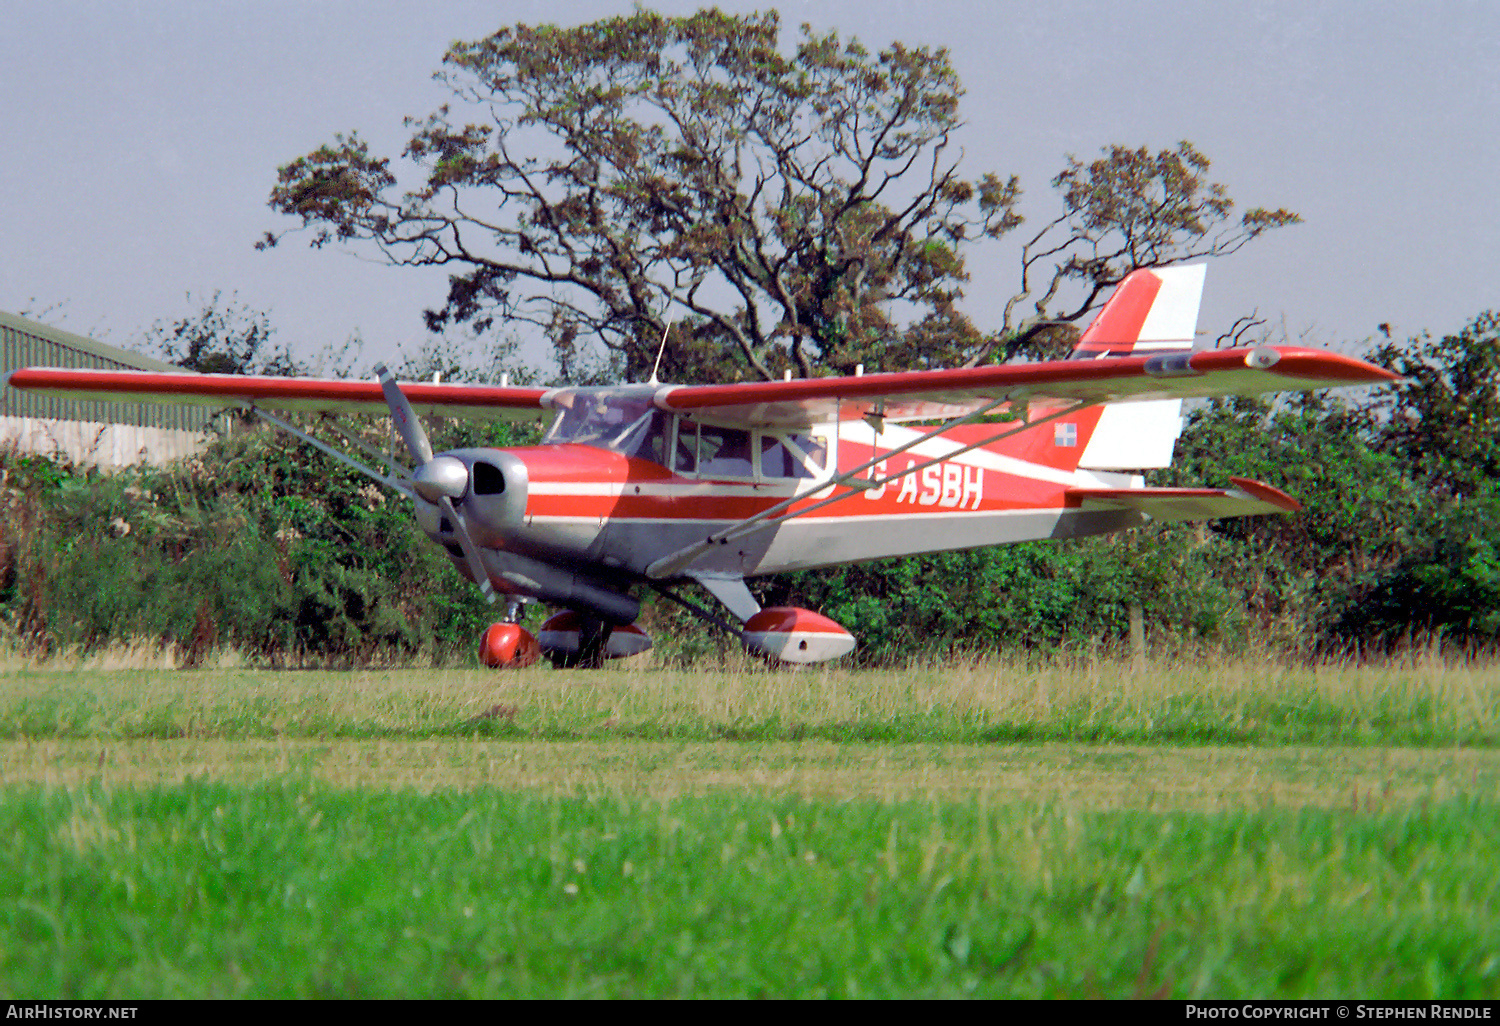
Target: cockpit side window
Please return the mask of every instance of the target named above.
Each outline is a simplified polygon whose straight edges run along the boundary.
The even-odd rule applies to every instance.
[[[720,477],[751,478],[754,474],[750,432],[742,429],[716,427],[707,425],[699,425],[697,455],[698,471],[701,476]]]
[[[627,455],[650,460],[665,466],[667,462],[667,448],[671,417],[658,410],[651,410],[620,434],[612,448]]]

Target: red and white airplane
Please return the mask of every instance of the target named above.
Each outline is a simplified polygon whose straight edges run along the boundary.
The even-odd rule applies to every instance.
[[[636,625],[641,588],[653,588],[741,637],[748,649],[786,663],[834,659],[853,650],[855,638],[829,618],[798,608],[761,608],[745,582],[752,577],[859,561],[1023,541],[1106,533],[1147,523],[1295,511],[1300,504],[1270,485],[1233,477],[1227,489],[1147,487],[1137,471],[1169,465],[1185,399],[1386,383],[1398,377],[1369,363],[1325,351],[1272,345],[1192,352],[1205,267],[1196,265],[1136,271],[1120,285],[1066,361],[703,386],[649,384],[552,388],[396,383],[382,366],[378,382],[41,368],[15,370],[7,384],[58,397],[244,407],[414,500],[417,523],[487,595],[510,599],[509,617],[485,632],[480,655],[489,666],[525,666],[544,652],[559,666],[642,652],[651,641]],[[342,431],[343,437],[388,466],[378,471],[275,416],[287,412],[390,414],[416,466],[408,469]],[[479,419],[555,418],[539,446],[432,452],[416,414]],[[564,608],[533,636],[518,623],[519,604],[535,600]],[[697,582],[733,616],[738,628],[678,594]]]

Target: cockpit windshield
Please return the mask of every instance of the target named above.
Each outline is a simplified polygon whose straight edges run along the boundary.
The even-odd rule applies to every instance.
[[[543,439],[544,443],[578,443],[596,446],[666,464],[666,438],[671,417],[652,406],[649,399],[623,399],[616,396],[606,400],[575,394],[573,405],[563,409]]]

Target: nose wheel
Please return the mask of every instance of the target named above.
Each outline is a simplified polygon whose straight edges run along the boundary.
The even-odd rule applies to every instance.
[[[521,603],[513,602],[509,606],[505,620],[490,625],[483,633],[480,640],[479,655],[481,663],[491,668],[517,669],[532,665],[539,660],[542,653],[537,639],[519,623]]]

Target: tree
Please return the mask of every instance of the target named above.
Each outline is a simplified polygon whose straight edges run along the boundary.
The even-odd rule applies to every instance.
[[[1153,154],[1147,147],[1106,146],[1104,155],[1087,165],[1070,154],[1067,167],[1051,183],[1061,194],[1063,212],[1032,235],[1022,247],[1020,287],[1007,304],[1001,329],[994,338],[1007,341],[1009,355],[1023,349],[1050,325],[1074,323],[1098,306],[1105,292],[1135,270],[1201,258],[1229,255],[1273,228],[1300,223],[1300,215],[1286,209],[1251,208],[1233,221],[1233,205],[1225,186],[1205,179],[1211,161],[1186,140]],[[1018,324],[1014,319],[1029,300],[1035,314]],[[1069,282],[1081,286],[1067,302]],[[969,361],[976,363],[988,353],[982,351]]]
[[[265,312],[253,310],[238,301],[237,294],[226,301],[218,290],[196,314],[171,321],[158,321],[142,335],[137,348],[185,369],[203,373],[293,376],[306,372],[306,367],[294,357],[284,344],[272,347],[271,340],[274,331]]]
[[[1008,354],[1093,308],[1103,290],[1137,267],[1231,251],[1267,229],[1297,220],[1289,211],[1250,211],[1235,226],[1224,189],[1203,180],[1209,163],[1187,143],[1160,154],[1117,147],[1087,167],[1074,159],[1056,181],[1065,211],[1027,243],[1021,287],[998,332],[985,334],[959,310],[967,248],[1020,226],[1018,180],[989,173],[965,179],[951,145],[963,89],[946,50],[893,44],[877,53],[805,26],[790,53],[783,52],[776,12],[733,16],[712,9],[673,19],[639,8],[632,14],[570,28],[519,25],[449,48],[437,77],[453,90],[453,100],[425,118],[407,118],[414,131],[403,155],[422,166],[423,183],[402,193],[388,158],[376,156],[355,133],[282,166],[269,205],[301,221],[316,248],[337,241],[370,245],[394,265],[451,267],[447,303],[426,315],[431,329],[464,322],[483,330],[495,316],[537,324],[567,362],[591,338],[602,343],[632,380],[646,377],[665,336],[664,375],[679,380],[851,371],[859,363],[883,369],[971,364]],[[1084,283],[1082,301],[1052,314],[1048,309],[1069,279]],[[1039,314],[1028,323],[1011,322],[1029,298]],[[1034,295],[1050,261],[1052,281]]]
[[[1387,416],[1384,449],[1409,466],[1414,479],[1424,481],[1437,497],[1462,499],[1484,493],[1500,475],[1500,312],[1482,312],[1459,333],[1436,339],[1426,334],[1407,343],[1387,342],[1374,351],[1372,360],[1402,375],[1405,380],[1380,393],[1380,407]]]

